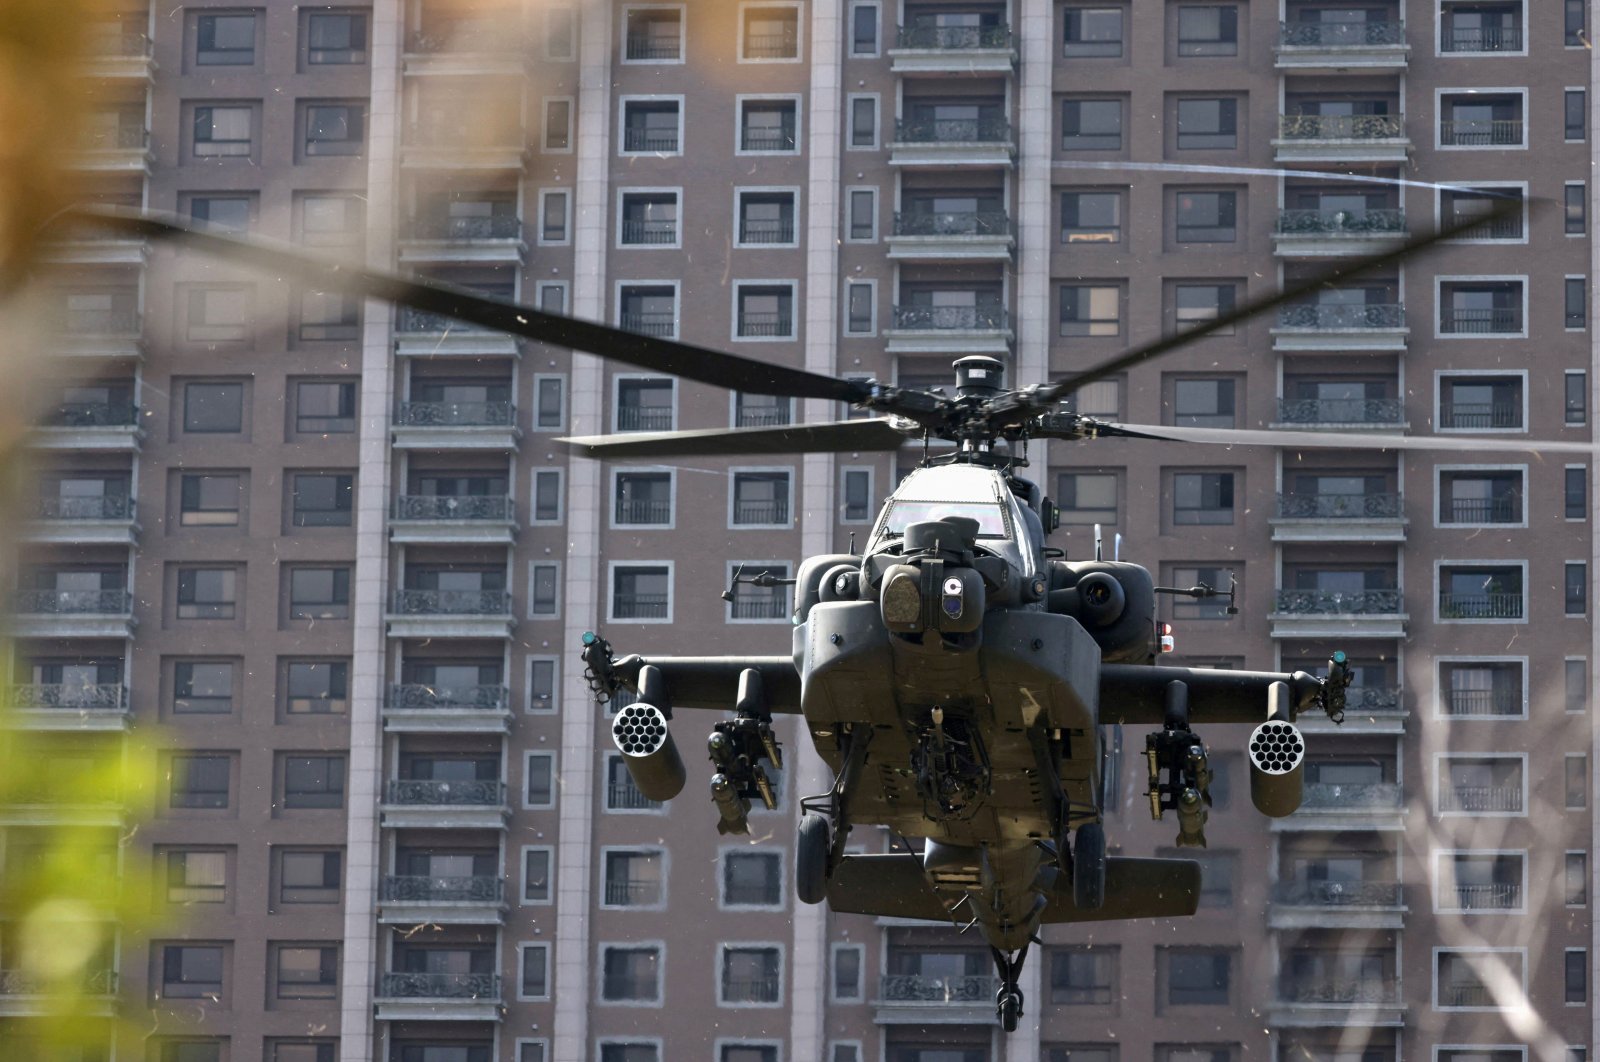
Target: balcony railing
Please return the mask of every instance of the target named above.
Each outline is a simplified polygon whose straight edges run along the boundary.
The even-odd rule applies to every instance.
[[[1499,334],[1518,333],[1522,331],[1521,311],[1514,308],[1460,308],[1441,306],[1440,311],[1440,332],[1447,334]]]
[[[1441,51],[1449,53],[1515,52],[1523,50],[1523,29],[1519,26],[1495,27],[1458,27],[1452,26],[1441,34]]]
[[[395,592],[394,613],[402,615],[425,616],[429,615],[490,616],[508,615],[511,611],[511,594],[503,590],[454,590],[402,589]]]
[[[1302,808],[1310,810],[1365,810],[1400,809],[1403,805],[1403,787],[1396,783],[1308,783],[1303,788]]]
[[[1291,1003],[1332,1004],[1355,1006],[1379,1004],[1397,1004],[1400,1000],[1399,982],[1385,979],[1317,979],[1313,980],[1287,980],[1279,983],[1279,999]]]
[[[976,1004],[992,1002],[999,979],[988,975],[934,977],[912,974],[900,975],[884,975],[880,977],[879,992],[880,1000],[885,1003],[938,1005],[951,1003]]]
[[[1326,141],[1373,140],[1395,140],[1404,136],[1404,118],[1397,115],[1337,115],[1295,114],[1280,116],[1280,139],[1289,140]]]
[[[409,236],[414,239],[455,241],[506,240],[520,239],[522,235],[522,219],[514,215],[493,215],[495,216],[431,217],[412,218],[409,227]]]
[[[138,407],[130,402],[64,402],[46,411],[40,422],[42,426],[66,428],[113,427],[132,427],[138,422]]]
[[[791,30],[773,33],[747,34],[744,39],[744,57],[748,59],[770,59],[793,58],[798,55],[798,35],[796,31]]]
[[[1320,881],[1290,882],[1279,882],[1273,889],[1273,899],[1275,903],[1291,906],[1332,907],[1362,906],[1395,907],[1401,904],[1402,887],[1399,883],[1367,881],[1354,882]]]
[[[624,150],[632,152],[649,152],[672,153],[678,151],[680,140],[677,128],[669,129],[629,126],[624,129]]]
[[[776,126],[747,126],[743,129],[741,137],[741,151],[794,151],[797,145],[795,123],[785,122]]]
[[[1393,712],[1401,709],[1401,689],[1397,687],[1369,686],[1351,686],[1346,691],[1346,705],[1352,711]]]
[[[377,994],[378,998],[477,1000],[498,1000],[501,995],[501,977],[495,974],[429,973],[383,973],[380,978]]]
[[[670,523],[672,514],[672,503],[670,499],[648,499],[640,500],[619,498],[616,502],[614,520],[620,524],[643,524],[654,525]]]
[[[749,218],[742,218],[740,222],[740,242],[747,244],[784,244],[793,242],[795,238],[795,226],[792,218],[769,219]]]
[[[503,522],[513,518],[513,501],[508,495],[474,495],[452,496],[426,495],[403,495],[395,500],[394,519],[463,522]]]
[[[1280,307],[1278,313],[1279,328],[1324,331],[1347,331],[1369,329],[1392,329],[1405,327],[1404,307],[1399,304],[1374,304],[1354,305],[1338,303],[1334,304],[1294,304]]]
[[[654,245],[671,244],[676,241],[678,228],[676,220],[648,219],[626,219],[622,221],[621,231],[622,243],[632,245]]]
[[[785,338],[793,336],[793,319],[790,313],[767,311],[741,311],[737,314],[737,334],[742,337],[767,338]]]
[[[1469,119],[1459,120],[1441,119],[1440,124],[1440,143],[1447,146],[1521,146],[1524,139],[1524,122],[1520,119]]]
[[[1437,986],[1440,1006],[1457,1007],[1494,1007],[1499,1005],[1487,986],[1479,982],[1442,982]]]
[[[673,338],[676,330],[676,313],[671,311],[648,312],[624,311],[619,316],[619,326],[626,331],[659,338]]]
[[[32,589],[19,591],[15,598],[15,612],[24,614],[123,616],[132,612],[132,593],[121,589],[80,590]]]
[[[54,321],[56,329],[69,336],[105,336],[136,337],[142,332],[142,316],[138,310],[132,307],[115,307],[107,309],[93,310],[87,309],[61,310]]]
[[[1456,883],[1452,889],[1445,889],[1443,899],[1464,910],[1512,910],[1522,907],[1522,889],[1520,883]]]
[[[134,519],[136,500],[127,495],[108,495],[89,496],[47,496],[36,499],[33,518],[43,520],[74,521],[120,521]]]
[[[1405,44],[1404,23],[1399,21],[1329,22],[1285,22],[1280,24],[1280,44],[1285,47],[1336,48],[1383,46],[1399,46]]]
[[[8,704],[16,709],[111,712],[124,711],[127,707],[127,689],[120,683],[100,683],[88,684],[76,683],[72,684],[26,684],[12,685],[8,692]]]
[[[604,903],[610,906],[647,906],[659,902],[661,893],[660,881],[647,880],[619,879],[606,881],[604,887]]]
[[[897,236],[986,237],[1009,236],[1014,232],[1008,214],[1004,211],[978,211],[944,212],[895,212],[893,233]]]
[[[788,401],[775,406],[740,406],[736,412],[736,427],[767,427],[784,426],[791,423],[791,410]]]
[[[1517,240],[1522,238],[1524,234],[1523,219],[1520,211],[1490,219],[1483,223],[1461,233],[1456,239],[1465,240]],[[1456,224],[1468,221],[1470,216],[1457,212],[1446,220],[1451,224]]]
[[[650,406],[621,404],[617,410],[617,426],[619,431],[656,431],[671,430],[673,426],[673,409],[667,406]]]
[[[504,888],[502,879],[496,876],[437,876],[392,875],[382,878],[380,899],[387,902],[409,902],[416,903],[439,902],[477,903],[498,903],[502,900]]]
[[[1443,402],[1440,409],[1440,426],[1447,428],[1488,429],[1512,429],[1522,427],[1522,406],[1516,403],[1465,403]]]
[[[1450,619],[1521,619],[1524,614],[1523,594],[1519,592],[1487,592],[1457,593],[1441,590],[1439,597],[1439,610],[1441,618]]]
[[[1519,523],[1522,517],[1520,499],[1514,497],[1484,498],[1447,498],[1448,523]]]
[[[490,807],[503,805],[505,801],[505,785],[499,781],[485,780],[461,780],[449,781],[427,780],[390,780],[386,785],[385,802],[393,805],[410,806],[463,806]]]
[[[1358,591],[1344,591],[1313,589],[1279,589],[1277,593],[1276,612],[1295,615],[1342,615],[1395,614],[1401,612],[1401,592],[1397,589],[1374,589]]]
[[[1398,519],[1403,513],[1402,496],[1396,492],[1350,494],[1321,493],[1317,494],[1278,494],[1278,517],[1288,519],[1320,519],[1343,520]]]
[[[790,614],[786,596],[754,597],[736,595],[731,605],[731,616],[735,619],[784,619]]]
[[[943,330],[947,331],[970,330],[1005,330],[1008,326],[1008,313],[1003,306],[946,306],[942,307],[894,306],[893,310],[894,328],[909,330]]]
[[[616,619],[665,619],[668,615],[669,599],[668,594],[618,593],[613,596],[613,614]]]
[[[781,988],[779,976],[774,975],[750,978],[724,979],[722,986],[724,999],[730,1002],[775,1003],[781,999]]]
[[[662,803],[648,798],[631,782],[609,783],[607,797],[607,808],[614,810],[633,810],[656,809],[663,807]]]
[[[424,334],[458,332],[484,332],[489,330],[475,324],[462,321],[439,313],[408,308],[403,308],[400,313],[396,331],[405,334]]]
[[[1010,143],[1013,135],[1010,121],[1003,117],[969,119],[901,119],[896,122],[895,141],[902,143],[934,143],[947,144]]]
[[[899,27],[896,44],[897,48],[912,50],[1007,50],[1013,46],[1013,36],[1009,24],[998,24],[986,26],[960,26],[914,25]]]
[[[1276,232],[1281,235],[1368,235],[1403,234],[1406,229],[1405,211],[1399,209],[1377,208],[1362,210],[1295,209],[1280,211],[1276,224]]]
[[[1501,785],[1447,785],[1441,786],[1439,794],[1439,810],[1461,812],[1521,812],[1523,808],[1523,795],[1521,784]]]
[[[509,689],[501,685],[444,686],[419,683],[391,684],[388,705],[391,710],[418,710],[474,712],[497,712],[506,710],[509,704]]]
[[[1398,399],[1280,399],[1278,418],[1281,423],[1312,425],[1398,424],[1404,420],[1403,403]]]
[[[632,33],[627,36],[625,58],[634,61],[644,60],[667,61],[680,59],[681,55],[680,37],[674,24],[672,36],[643,33]]]
[[[396,405],[394,427],[507,427],[515,424],[516,412],[514,404],[504,401],[487,402],[401,402]]]
[[[1509,690],[1481,689],[1451,689],[1445,691],[1445,703],[1447,714],[1451,716],[1482,717],[1507,716],[1520,716],[1523,711],[1521,692]]]
[[[14,969],[0,969],[0,997],[24,995],[41,995],[57,990],[57,985],[33,972]],[[87,994],[104,996],[115,995],[118,989],[119,976],[115,971],[99,970],[84,975],[81,982],[83,991]]]
[[[734,503],[734,524],[770,524],[787,523],[789,515],[789,505],[787,500],[750,500],[736,499]]]

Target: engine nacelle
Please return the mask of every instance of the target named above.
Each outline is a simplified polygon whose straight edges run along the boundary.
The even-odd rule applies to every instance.
[[[1257,726],[1251,735],[1248,750],[1250,765],[1252,802],[1263,815],[1278,818],[1288,816],[1298,809],[1302,801],[1306,746],[1302,734],[1294,724],[1282,719],[1272,719]]]

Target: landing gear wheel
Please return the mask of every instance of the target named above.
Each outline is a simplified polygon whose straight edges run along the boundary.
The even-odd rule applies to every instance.
[[[1000,990],[997,1006],[997,1015],[1004,1031],[1008,1033],[1014,1032],[1018,1027],[1023,1005],[1023,997],[1021,991],[1012,986]]]
[[[796,887],[798,898],[806,904],[818,904],[825,898],[828,873],[828,860],[831,843],[831,831],[827,819],[813,812],[806,812],[799,822],[796,850]]]
[[[1106,853],[1106,839],[1103,825],[1099,823],[1087,823],[1077,829],[1072,853],[1074,905],[1081,910],[1096,910],[1103,906],[1105,895]]]

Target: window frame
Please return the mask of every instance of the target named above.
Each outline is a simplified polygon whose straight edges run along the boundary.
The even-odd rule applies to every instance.
[[[561,672],[561,657],[550,654],[529,654],[525,659],[525,686],[526,692],[525,713],[531,715],[552,715],[559,711]],[[535,686],[534,673],[537,667],[542,664],[550,665],[551,677],[549,707],[535,707],[536,701],[543,698],[535,698]]]
[[[526,618],[531,621],[540,621],[558,619],[562,616],[564,592],[563,561],[529,560],[528,565],[528,582]],[[554,573],[555,595],[554,607],[548,611],[538,611],[540,603],[536,588],[538,573],[541,568],[552,569]]]
[[[522,845],[519,852],[518,877],[521,886],[518,891],[518,906],[552,906],[555,901],[555,883],[557,866],[555,845],[545,845]],[[547,859],[547,880],[545,885],[543,898],[529,899],[528,866],[529,855],[543,852]]]
[[[1429,788],[1428,798],[1431,813],[1438,818],[1481,818],[1516,819],[1529,817],[1530,800],[1529,756],[1527,752],[1474,752],[1464,751],[1446,752],[1433,752],[1433,781]],[[1440,797],[1449,784],[1451,760],[1501,760],[1518,764],[1521,792],[1521,811],[1474,811],[1440,810]]]
[[[881,97],[880,93],[853,92],[846,94],[845,101],[843,139],[843,148],[846,152],[855,151],[874,151],[879,150],[882,138]],[[862,102],[871,102],[871,112],[870,135],[865,143],[857,142],[860,131],[856,124],[856,105]]]
[[[804,0],[741,0],[737,9],[735,59],[736,63],[764,65],[801,63],[805,61],[806,22],[803,16]],[[793,11],[795,28],[795,51],[793,55],[765,57],[751,57],[746,54],[747,11],[762,8],[785,8]]]
[[[275,769],[275,774],[282,784],[275,786],[278,792],[277,810],[294,814],[322,812],[344,815],[349,801],[349,755],[342,750],[334,752],[307,752],[288,749],[277,752],[278,765]],[[309,766],[321,759],[326,774],[322,788],[290,790],[290,764],[296,760],[305,760]],[[307,804],[294,803],[295,799],[305,799],[313,796],[320,800]],[[324,803],[329,795],[337,795],[337,803]],[[337,785],[332,768],[338,766]]]
[[[735,95],[733,155],[737,157],[795,157],[801,155],[805,141],[805,129],[803,95],[798,93],[740,93]],[[794,146],[791,150],[782,148],[771,150],[749,149],[744,147],[745,117],[749,104],[789,103],[792,108],[794,128]]]
[[[520,807],[525,810],[545,811],[555,809],[558,804],[558,752],[554,750],[524,750],[522,761],[522,778],[519,790],[521,798]],[[534,760],[547,760],[549,777],[548,800],[541,802],[535,802],[530,799],[530,767]]]
[[[1485,464],[1435,464],[1433,472],[1433,494],[1438,504],[1434,505],[1432,515],[1434,529],[1455,529],[1515,529],[1528,527],[1530,510],[1529,498],[1530,468],[1527,464]],[[1517,521],[1501,522],[1443,521],[1440,516],[1442,503],[1446,497],[1445,473],[1517,473],[1520,481],[1517,491],[1521,498],[1521,519]]]
[[[787,951],[785,943],[781,941],[724,941],[717,942],[717,960],[714,964],[714,997],[718,1008],[741,1009],[776,1009],[785,1007],[788,994],[786,973]],[[767,950],[776,951],[777,992],[775,1001],[730,1001],[724,994],[724,975],[727,962],[732,952],[754,952]]]
[[[645,158],[658,158],[681,157],[685,152],[686,128],[686,98],[684,94],[661,93],[633,93],[617,96],[617,153],[618,157]],[[676,146],[674,150],[634,149],[627,149],[628,109],[631,104],[670,103],[676,105]]]
[[[800,282],[796,279],[786,278],[769,279],[735,279],[730,282],[731,299],[729,343],[779,343],[797,341],[800,336],[800,319],[803,305],[799,297]],[[788,331],[782,334],[766,335],[753,335],[741,334],[741,323],[744,313],[742,306],[745,291],[752,288],[774,289],[787,288],[789,305]],[[779,324],[783,320],[780,311]]]
[[[1433,720],[1451,725],[1481,722],[1511,722],[1526,721],[1529,717],[1531,670],[1531,660],[1526,656],[1495,654],[1453,654],[1433,657],[1432,672],[1435,684],[1433,698]],[[1475,665],[1518,664],[1520,672],[1520,711],[1515,714],[1453,714],[1449,711],[1447,694],[1450,688],[1447,683],[1446,668],[1451,665]]]
[[[1490,1013],[1504,1011],[1501,1007],[1450,1006],[1441,1004],[1440,987],[1440,972],[1443,956],[1448,953],[1517,954],[1521,961],[1521,988],[1525,998],[1528,986],[1528,956],[1526,947],[1462,946],[1432,946],[1430,963],[1431,1003],[1434,1010],[1442,1012],[1467,1012]],[[1438,1045],[1441,1049],[1446,1045]]]
[[[1529,563],[1527,559],[1457,559],[1436,557],[1433,561],[1433,593],[1432,608],[1434,623],[1472,625],[1494,624],[1499,625],[1528,623],[1532,602],[1529,579]],[[1441,581],[1445,569],[1454,567],[1477,568],[1520,568],[1523,605],[1521,618],[1443,618],[1440,613],[1440,598],[1444,585]]]
[[[850,0],[847,10],[846,25],[848,26],[849,40],[845,55],[845,59],[866,59],[879,57],[883,50],[882,4],[877,0]],[[856,32],[859,11],[871,11],[873,23],[872,46],[869,51],[858,49],[859,38]]]
[[[733,188],[732,246],[736,249],[781,249],[798,247],[803,229],[802,208],[802,187],[795,185],[740,185]],[[745,195],[764,196],[789,195],[792,220],[792,237],[789,241],[773,242],[748,242],[743,240],[743,208]]]
[[[620,38],[617,62],[623,65],[683,65],[687,60],[687,5],[680,3],[630,3],[622,6],[618,13],[617,24]],[[678,27],[678,50],[676,57],[635,59],[628,57],[629,15],[636,11],[676,11]]]
[[[769,530],[788,530],[794,528],[796,519],[797,469],[791,465],[775,465],[749,466],[742,465],[728,467],[727,492],[726,529],[730,531]],[[740,476],[776,476],[780,474],[785,477],[786,487],[783,500],[786,519],[772,522],[741,522],[737,520],[738,510],[738,488]]]
[[[677,468],[673,466],[633,465],[613,465],[611,471],[608,495],[607,517],[609,529],[650,530],[675,530],[677,510]],[[668,484],[668,519],[661,523],[620,521],[616,518],[619,510],[621,478],[633,474],[642,474],[654,476],[666,475]]]
[[[842,189],[841,203],[843,208],[842,233],[844,243],[859,244],[874,244],[880,242],[881,222],[881,198],[878,186],[847,186]],[[866,235],[859,235],[855,220],[855,203],[857,195],[869,197],[871,204],[871,222],[870,233]]]
[[[1492,434],[1527,434],[1529,430],[1529,374],[1527,369],[1508,369],[1504,370],[1434,370],[1433,431],[1437,434],[1469,435]],[[1469,380],[1474,378],[1489,379],[1517,378],[1520,383],[1519,389],[1521,397],[1521,427],[1494,428],[1448,427],[1443,424],[1441,415],[1446,382],[1461,379]],[[1526,285],[1523,292],[1526,298]]]
[[[602,941],[597,944],[597,961],[595,965],[594,1005],[605,1006],[645,1008],[659,1008],[664,1005],[665,995],[664,979],[666,970],[668,950],[666,940],[651,939],[634,941]],[[656,954],[655,994],[653,999],[619,999],[607,997],[605,993],[606,978],[605,961],[607,953],[612,950],[633,951],[653,950]]]
[[[1531,116],[1528,100],[1529,89],[1523,86],[1469,86],[1465,87],[1434,87],[1434,151],[1527,151],[1531,142],[1530,130]],[[1454,121],[1453,105],[1447,112],[1445,96],[1511,96],[1520,96],[1521,141],[1515,144],[1444,144],[1443,121]],[[1483,53],[1467,53],[1480,58]]]
[[[575,153],[574,120],[577,103],[575,97],[568,95],[541,96],[539,147],[540,154],[571,154]],[[551,121],[551,110],[554,105],[565,105],[566,121],[559,127]],[[558,128],[562,129],[562,136],[565,146],[553,144],[551,134]],[[551,8],[546,11],[547,15],[559,9]]]
[[[542,941],[538,942],[523,941],[516,944],[517,963],[516,968],[516,1000],[523,1002],[549,1002],[553,997],[552,987],[554,968],[551,943]],[[525,982],[524,975],[526,971],[527,953],[536,948],[544,953],[543,966],[544,992],[537,994],[529,994],[525,992]]]
[[[614,249],[619,251],[682,250],[684,226],[683,204],[684,199],[682,186],[627,186],[616,189],[616,222],[614,240]],[[672,196],[675,211],[672,229],[672,239],[666,242],[628,241],[624,238],[628,203],[631,198],[643,196],[663,197]]]
[[[1437,884],[1431,890],[1432,910],[1434,914],[1519,916],[1529,913],[1529,876],[1533,853],[1527,849],[1457,848],[1434,848],[1432,852],[1431,880]],[[1448,906],[1441,903],[1441,894],[1454,879],[1453,870],[1447,868],[1457,856],[1490,857],[1516,856],[1520,863],[1520,881],[1518,885],[1518,901],[1515,907],[1472,907]]]
[[[781,847],[763,847],[747,844],[719,846],[716,867],[716,890],[718,910],[736,912],[753,912],[758,911],[775,912],[787,910],[787,864],[785,849]],[[733,903],[727,899],[727,886],[728,862],[731,857],[753,857],[772,858],[777,863],[776,886],[777,901],[773,903]]]
[[[600,910],[623,911],[664,911],[668,906],[671,851],[667,845],[641,843],[637,844],[612,844],[599,846],[597,866],[600,886],[597,905]],[[607,900],[608,888],[612,881],[609,872],[609,856],[619,854],[630,855],[635,854],[655,856],[660,872],[658,896],[650,903],[614,903]]]
[[[573,190],[569,187],[545,187],[538,190],[537,197],[538,211],[537,220],[534,226],[536,246],[564,247],[572,245],[573,235],[573,220],[574,198]],[[547,235],[546,226],[550,200],[558,196],[564,201],[564,212],[561,233],[558,238],[552,238]]]

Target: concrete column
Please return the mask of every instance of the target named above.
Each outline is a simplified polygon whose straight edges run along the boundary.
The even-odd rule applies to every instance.
[[[1016,210],[1017,253],[1016,282],[1016,368],[1009,386],[1043,383],[1048,378],[1051,317],[1050,302],[1051,205],[1050,201],[1053,118],[1052,96],[1054,23],[1053,5],[1047,0],[1016,0],[1014,29],[1021,59],[1016,91],[1018,147]],[[1037,442],[1030,453],[1031,468],[1025,473],[1048,493],[1048,447]]]

